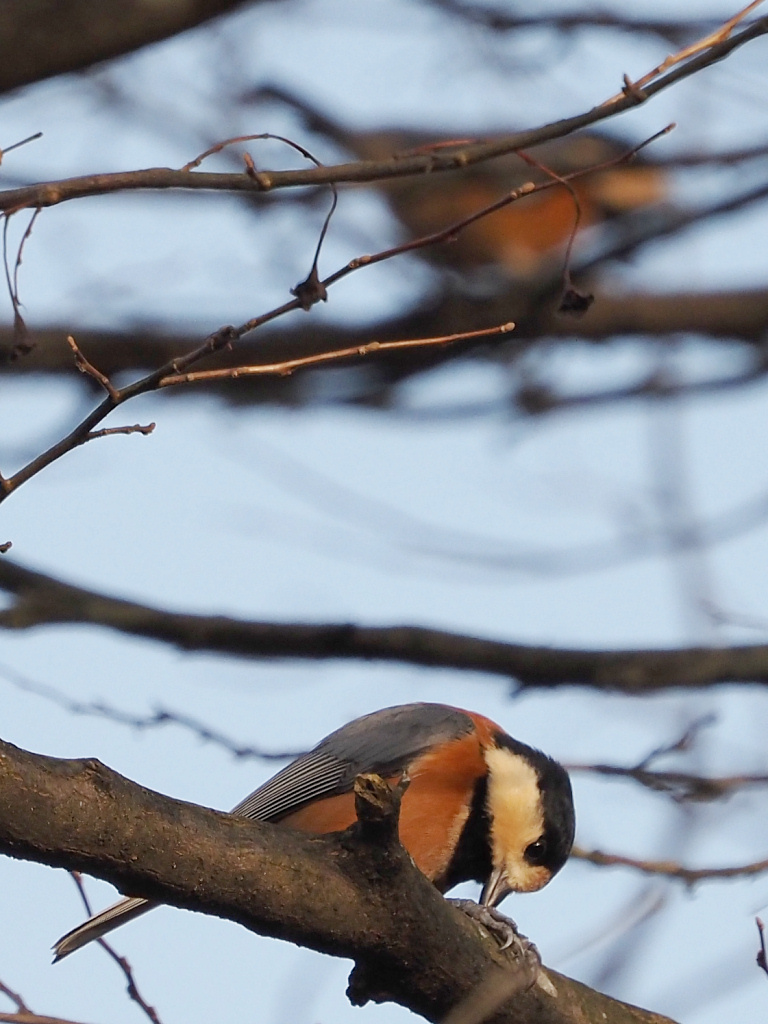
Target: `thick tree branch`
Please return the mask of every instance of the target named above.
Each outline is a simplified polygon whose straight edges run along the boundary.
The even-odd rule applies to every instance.
[[[0,93],[63,73],[77,71],[172,36],[243,5],[244,0],[170,0],[149,4],[140,0],[4,0],[0,7],[0,38],[3,42],[3,59],[0,63]]]
[[[350,624],[286,624],[242,621],[223,616],[188,615],[169,612],[72,586],[2,559],[0,563],[0,589],[16,597],[9,607],[0,612],[0,629],[22,629],[60,623],[86,623],[168,643],[185,650],[211,651],[245,657],[269,658],[382,660],[490,673],[514,679],[521,688],[551,688],[572,684],[637,695],[681,687],[690,688],[725,683],[768,683],[768,645],[662,650],[597,651],[543,647],[502,642],[416,626],[366,627]]]
[[[355,959],[350,993],[355,1000],[394,1000],[433,1021],[441,1020],[450,1008],[465,1000],[489,974],[516,969],[490,937],[481,938],[476,926],[442,898],[413,865],[396,840],[396,800],[389,805],[379,786],[358,789],[358,825],[344,834],[314,837],[222,814],[162,796],[126,780],[95,760],[65,761],[32,754],[0,742],[0,850],[11,856],[95,874],[131,893],[222,916],[260,934],[287,939],[329,954]],[[569,1024],[573,1022],[663,1024],[665,1018],[616,1002],[552,972],[556,996],[537,985],[508,1002],[493,1019],[511,1024]]]

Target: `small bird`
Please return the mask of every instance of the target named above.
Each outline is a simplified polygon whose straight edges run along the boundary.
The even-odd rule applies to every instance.
[[[510,892],[532,892],[544,887],[564,864],[573,844],[575,821],[569,775],[559,763],[508,735],[500,726],[479,714],[436,703],[414,703],[380,710],[355,720],[327,736],[311,751],[297,758],[233,808],[233,814],[317,834],[343,831],[356,821],[353,782],[361,773],[375,773],[394,783],[406,776],[410,781],[402,799],[399,824],[400,840],[422,873],[443,893],[462,881],[483,882],[481,905],[492,910]],[[55,946],[55,961],[157,905],[144,899],[128,897],[99,913],[61,938]]]
[[[465,275],[494,267],[501,277],[524,283],[559,268],[579,210],[579,229],[609,227],[613,236],[638,218],[661,215],[670,190],[669,170],[651,159],[645,151],[626,161],[631,142],[590,130],[531,147],[527,158],[512,153],[446,173],[387,178],[375,184],[409,241],[437,233],[490,205],[526,183],[542,184],[578,172],[568,187],[561,185],[531,194],[471,223],[448,241],[415,250],[420,258]],[[478,135],[477,130],[411,130],[404,128],[351,129],[303,97],[277,87],[260,87],[245,97],[254,104],[278,103],[299,116],[308,130],[334,143],[358,160],[396,163],[400,158],[415,155],[445,155],[478,141],[490,142],[514,131]]]

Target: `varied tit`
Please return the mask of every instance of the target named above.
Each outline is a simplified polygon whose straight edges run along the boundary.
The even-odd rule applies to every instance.
[[[372,772],[394,782],[406,774],[411,781],[402,798],[399,826],[400,839],[419,869],[443,892],[466,880],[483,882],[481,904],[492,909],[510,892],[530,892],[542,888],[564,864],[572,848],[575,819],[568,773],[556,761],[516,740],[485,716],[439,704],[416,703],[379,710],[349,723],[325,738],[312,751],[297,758],[235,807],[231,813],[316,834],[345,830],[356,820],[353,787],[357,775]],[[57,960],[157,905],[141,898],[125,898],[68,933],[54,945]]]

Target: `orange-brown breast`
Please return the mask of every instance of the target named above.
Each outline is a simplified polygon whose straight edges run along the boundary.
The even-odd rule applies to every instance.
[[[446,743],[416,759],[409,767],[410,784],[402,800],[400,819],[400,839],[422,872],[430,880],[439,882],[446,871],[463,827],[467,819],[476,782],[485,774],[486,766],[482,754],[480,733],[489,735],[496,727],[488,720],[472,714],[477,729],[465,737]],[[346,793],[311,802],[283,819],[280,823],[306,832],[323,833],[344,830],[356,821],[353,793]]]

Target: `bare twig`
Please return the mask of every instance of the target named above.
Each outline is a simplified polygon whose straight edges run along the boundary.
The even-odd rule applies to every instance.
[[[635,10],[628,13],[596,9],[532,14],[518,14],[513,11],[507,11],[498,4],[487,5],[473,1],[466,3],[461,0],[430,0],[431,4],[446,13],[497,32],[505,32],[530,28],[534,29],[549,28],[565,32],[586,28],[616,30],[632,33],[645,33],[667,39],[676,39],[694,32],[702,32],[717,24],[717,19],[701,17],[667,19],[635,16]]]
[[[118,965],[123,973],[126,983],[127,992],[131,1000],[137,1004],[153,1024],[163,1024],[154,1008],[146,1002],[139,991],[130,965],[127,958],[120,956],[106,940],[98,937],[97,942]],[[70,874],[77,888],[83,902],[86,912],[89,916],[93,913],[90,901],[85,890],[81,875],[76,871],[71,871]]]
[[[175,359],[130,385],[111,394],[67,435],[1,484],[0,501],[60,457],[97,436],[104,436],[93,430],[109,413],[129,399],[167,385],[173,379],[184,380],[188,369],[203,358],[230,346],[244,335],[294,309],[303,308],[324,297],[327,287],[360,267],[442,239],[498,207],[494,204],[444,232],[353,262],[322,281],[317,280],[316,262],[304,286],[296,291],[294,299],[237,327],[224,327],[209,336],[201,345],[182,357]],[[562,135],[614,113],[640,100],[628,94],[614,104],[540,129],[488,143],[471,144],[456,150],[439,148],[424,154],[386,161],[388,169],[384,176],[392,176],[393,167],[404,174],[460,167]],[[186,170],[175,172],[155,169],[141,174],[138,180],[125,176],[98,176],[89,180],[83,192],[84,179],[70,182],[74,190],[68,191],[65,183],[38,187],[33,205],[29,192],[23,198],[18,189],[0,196],[0,206],[11,212],[31,204],[38,208],[58,202],[63,198],[130,187],[130,180],[142,187],[176,187],[183,177],[183,187],[188,187],[192,177],[204,178],[201,172]],[[371,165],[360,165],[352,175],[349,169],[314,167],[313,178],[291,178],[296,172],[255,172],[242,178],[261,189],[274,188],[276,181],[283,184],[331,183],[340,180],[376,180],[380,175]],[[732,38],[724,39],[711,49],[652,83],[649,88],[656,91],[724,56],[737,46],[768,31],[768,19],[762,19]],[[501,205],[519,198],[524,191],[518,190],[500,200]],[[285,364],[275,372],[287,372],[301,364]],[[530,190],[538,190],[561,182],[548,181]],[[267,371],[242,368],[247,373]],[[228,377],[238,375],[228,370]],[[330,358],[340,358],[335,352]]]
[[[605,764],[575,764],[567,766],[570,771],[583,771],[610,777],[631,779],[649,789],[670,795],[676,802],[696,801],[705,802],[726,798],[735,791],[743,788],[768,784],[768,774],[738,775],[719,777],[707,777],[681,772],[651,770],[651,763],[661,757],[690,750],[700,731],[715,721],[714,716],[707,715],[693,721],[677,740],[654,749],[634,767],[627,767]]]
[[[632,81],[624,75],[625,91],[606,102],[611,104],[625,94],[630,94],[642,101],[647,86],[660,75],[677,65],[716,48],[727,42],[736,26],[745,19],[748,14],[761,4],[764,0],[753,0],[747,6],[712,32],[692,44],[684,47],[674,54],[669,56],[662,62],[639,79]]]
[[[3,261],[7,287],[14,314],[14,345],[11,351],[11,360],[32,351],[34,345],[21,312],[21,302],[19,296],[18,274],[22,261],[24,245],[31,235],[35,222],[40,212],[40,207],[34,210],[20,242],[15,259],[13,274],[11,274],[8,261],[8,233],[10,221],[10,217],[6,215],[3,231]]]
[[[573,764],[567,766],[569,771],[581,771],[605,776],[632,779],[646,788],[670,795],[675,802],[709,802],[729,797],[735,791],[752,786],[768,786],[768,774],[738,775],[719,777],[708,777],[679,772],[649,770],[605,764]]]
[[[107,376],[103,374],[92,365],[85,357],[79,348],[74,338],[69,334],[66,340],[73,352],[77,369],[91,377],[102,387],[113,400],[117,399],[118,393]]]
[[[36,133],[8,146],[0,149],[0,162],[6,154],[25,145],[42,137],[43,135],[42,130]]]
[[[174,725],[184,728],[205,742],[211,742],[221,747],[238,759],[257,759],[269,761],[283,761],[293,759],[305,751],[272,751],[250,745],[238,744],[235,740],[187,714],[160,707],[149,715],[139,715],[127,712],[101,701],[83,702],[72,699],[62,691],[49,684],[36,681],[6,665],[0,663],[0,676],[18,689],[42,698],[73,715],[95,717],[142,731]]]
[[[152,422],[145,425],[137,424],[108,428],[104,428],[89,432],[88,439],[89,440],[110,436],[123,435],[129,435],[138,433],[148,437],[156,428],[156,423]]]
[[[768,32],[768,18],[764,17],[754,21],[737,34],[732,34],[651,82],[639,92],[630,89],[584,113],[487,142],[477,142],[457,149],[418,154],[393,160],[360,161],[303,170],[260,172],[255,180],[246,174],[220,174],[156,168],[133,172],[90,175],[0,192],[0,210],[11,212],[24,208],[46,207],[74,199],[126,190],[172,188],[254,192],[344,182],[372,182],[402,177],[455,170],[562,137],[611,117],[635,106],[668,87],[720,61],[738,48]]]
[[[756,920],[759,936],[760,948],[756,957],[756,963],[768,976],[768,960],[766,954],[765,929],[764,924],[761,918],[757,917]]]
[[[37,1014],[29,1012],[18,1012],[14,1013],[0,1013],[0,1024],[80,1024],[80,1022],[71,1021],[71,1020],[45,1014]]]
[[[374,341],[343,349],[287,360],[277,363],[235,367],[209,371],[191,372],[181,376],[175,375],[160,379],[157,387],[163,387],[196,382],[239,378],[237,377],[268,375],[288,376],[298,369],[387,351],[443,345],[506,333],[514,329],[514,324],[506,323],[490,328],[431,338],[410,339],[390,342]]]
[[[36,220],[41,211],[39,209],[35,209],[26,228],[18,247],[14,268],[13,277],[13,284],[12,293],[18,303],[18,273],[22,263],[24,246],[30,237]]]
[[[329,225],[337,206],[338,196],[335,183],[329,182],[332,193],[332,202],[321,229],[312,264],[308,276],[292,290],[292,294],[298,298],[303,309],[307,312],[317,301],[327,301],[327,292],[319,278],[318,269],[318,261]],[[210,156],[222,151],[226,147],[251,141],[273,140],[283,143],[298,152],[318,168],[322,168],[323,164],[305,147],[286,137],[271,133],[261,133],[230,138],[215,144],[183,167],[183,171],[191,172]],[[246,152],[244,158],[247,176],[259,184],[262,190],[271,188],[269,173],[258,171],[250,154]]]
[[[689,868],[672,861],[661,861],[637,859],[595,850],[586,850],[582,848],[574,848],[571,856],[598,866],[617,866],[626,867],[649,875],[660,876],[682,881],[690,888],[702,881],[721,880],[758,875],[768,871],[768,859],[758,861],[743,865],[711,868]]]
[[[12,990],[1,981],[0,982],[0,993],[4,994],[14,1003],[20,1013],[32,1013],[32,1012],[23,999],[21,995]]]
[[[563,260],[562,279],[562,294],[558,309],[565,313],[584,313],[592,303],[594,296],[581,294],[573,286],[571,271],[571,257],[582,216],[582,207],[576,191],[565,176],[561,176],[523,151],[519,151],[518,156],[530,165],[535,167],[566,188],[570,194],[574,207],[574,219],[569,235]]]
[[[693,720],[676,740],[656,747],[636,766],[641,769],[648,769],[651,763],[661,757],[676,753],[682,753],[690,751],[702,730],[716,724],[716,716],[712,714],[705,714]]]

